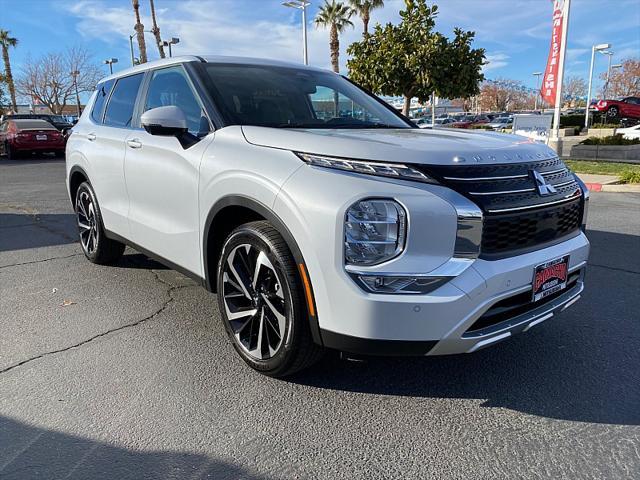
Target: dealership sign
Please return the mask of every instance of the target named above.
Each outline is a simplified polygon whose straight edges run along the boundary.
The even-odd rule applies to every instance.
[[[549,104],[554,105],[556,101],[557,90],[561,81],[559,77],[559,69],[561,50],[563,47],[563,22],[567,20],[564,17],[564,7],[565,0],[554,0],[553,5],[553,24],[550,49],[546,68],[540,93],[543,99]]]

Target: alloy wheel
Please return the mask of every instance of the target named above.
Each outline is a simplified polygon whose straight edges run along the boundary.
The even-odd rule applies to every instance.
[[[91,255],[96,251],[98,240],[98,229],[95,211],[95,207],[90,195],[87,191],[81,191],[78,195],[76,201],[76,208],[77,222],[79,229],[81,243],[83,248],[87,254]]]
[[[251,357],[258,360],[265,360],[274,356],[282,346],[286,328],[286,303],[279,275],[265,252],[251,244],[240,244],[230,252],[224,264],[222,292],[226,316],[237,344]]]

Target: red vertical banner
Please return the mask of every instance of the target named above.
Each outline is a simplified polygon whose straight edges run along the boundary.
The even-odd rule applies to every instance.
[[[564,0],[554,0],[553,7],[553,24],[550,48],[547,64],[544,74],[541,90],[541,96],[549,105],[555,105],[557,89],[559,83],[558,72],[561,48],[564,41],[563,37],[563,20]]]

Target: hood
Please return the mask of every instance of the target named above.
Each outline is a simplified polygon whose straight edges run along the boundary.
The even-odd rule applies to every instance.
[[[243,126],[242,130],[247,141],[254,145],[323,155],[376,161],[447,165],[451,164],[496,163],[515,163],[521,161],[540,160],[557,157],[556,153],[546,145],[518,135],[489,132],[447,129],[366,129],[360,130],[338,129],[287,129],[251,126]]]

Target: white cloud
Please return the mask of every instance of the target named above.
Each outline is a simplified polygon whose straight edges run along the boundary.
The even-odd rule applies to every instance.
[[[496,70],[507,66],[509,62],[507,61],[510,57],[503,53],[496,53],[492,54],[486,54],[487,63],[483,67],[483,73],[486,73],[492,70]]]

